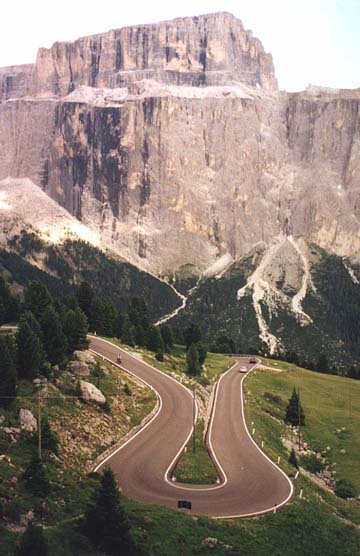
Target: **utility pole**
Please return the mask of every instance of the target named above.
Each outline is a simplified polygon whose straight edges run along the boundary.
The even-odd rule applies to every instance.
[[[300,407],[300,391],[298,388],[298,449],[300,454],[301,443],[300,438],[301,438],[300,431],[301,424]]]
[[[41,436],[42,431],[41,422],[41,411],[42,407],[41,402],[41,393],[39,388],[38,393],[38,442],[38,454],[40,461],[42,458],[42,440]]]
[[[193,391],[193,401],[194,399],[193,408],[193,451],[195,454],[196,448],[196,387],[194,384]]]
[[[349,418],[351,418],[352,414],[352,405],[351,401],[352,403],[351,396],[351,380],[349,380]]]

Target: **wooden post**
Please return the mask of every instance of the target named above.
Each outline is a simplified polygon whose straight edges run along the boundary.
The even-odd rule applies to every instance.
[[[351,394],[351,382],[349,379],[349,418],[351,418],[352,412]]]
[[[41,417],[41,397],[40,388],[38,391],[38,454],[40,461],[42,458],[42,442]]]
[[[300,429],[301,425],[300,408],[300,392],[298,388],[298,449],[300,454],[301,444],[300,438],[301,436]]]
[[[196,448],[196,387],[194,384],[193,391],[193,396],[194,400],[193,409],[193,451],[195,454]]]

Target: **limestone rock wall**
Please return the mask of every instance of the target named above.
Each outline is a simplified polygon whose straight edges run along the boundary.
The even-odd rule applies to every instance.
[[[24,65],[0,68],[0,102],[5,101],[11,98],[18,98],[26,95],[32,85],[32,82],[34,67],[33,63],[32,64]]]
[[[143,78],[151,78],[176,84],[198,85],[211,84],[221,84],[238,81],[267,89],[277,89],[277,85],[271,55],[265,53],[260,41],[252,36],[251,32],[245,30],[240,20],[226,12],[197,17],[176,19],[158,24],[124,28],[97,35],[86,37],[67,43],[56,43],[49,49],[40,49],[37,58],[34,77],[33,92],[37,94],[51,93],[60,96],[65,95],[81,85],[96,87],[118,87]]]
[[[189,263],[203,271],[220,259],[226,261],[239,258],[259,243],[271,243],[278,234],[303,238],[342,255],[350,256],[359,252],[360,244],[360,144],[359,113],[360,91],[309,90],[298,94],[280,93],[277,89],[271,58],[235,17],[225,13],[117,30],[40,50],[35,68],[0,70],[0,177],[28,177],[71,213],[101,234],[103,241],[133,262],[155,273],[167,273]]]

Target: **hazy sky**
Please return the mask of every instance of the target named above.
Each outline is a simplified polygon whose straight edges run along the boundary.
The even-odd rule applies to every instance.
[[[0,33],[0,66],[34,62],[38,47],[49,47],[54,41],[73,40],[82,36],[134,24],[155,22],[176,17],[222,11],[229,11],[242,20],[245,27],[261,40],[266,50],[272,53],[280,88],[287,90],[301,90],[312,84],[334,87],[354,88],[360,86],[360,0],[183,0],[179,2],[159,0],[129,0],[125,2],[108,0],[56,0],[3,0],[1,8]]]

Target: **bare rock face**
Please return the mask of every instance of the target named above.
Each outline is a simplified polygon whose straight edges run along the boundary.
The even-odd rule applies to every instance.
[[[36,419],[30,410],[26,409],[20,409],[19,414],[19,421],[21,429],[27,431],[32,432],[37,430],[37,423]]]
[[[0,102],[13,98],[18,98],[26,95],[32,83],[34,68],[34,64],[29,64],[25,65],[15,66],[0,68]]]
[[[25,87],[8,85],[0,103],[0,178],[28,178],[100,236],[102,243],[144,269],[167,277],[180,268],[189,267],[200,273],[218,272],[260,244],[271,246],[277,237],[291,237],[321,246],[342,256],[354,256],[360,249],[359,199],[360,163],[359,91],[310,89],[302,93],[285,94],[278,91],[271,58],[235,17],[221,13],[117,30],[40,50],[33,75]],[[300,278],[291,268],[285,280],[289,287],[298,288]],[[286,246],[290,259],[295,257],[293,247]],[[281,280],[280,269],[272,279]],[[6,101],[9,96],[24,97]]]
[[[152,25],[145,25],[114,30],[107,33],[82,38],[72,43],[56,43],[49,49],[39,49],[34,75],[33,92],[37,94],[53,94],[59,96],[64,96],[81,85],[96,87],[118,87],[143,79],[154,79],[179,85],[183,84],[196,86],[207,84],[213,85],[238,81],[268,89],[277,89],[271,56],[265,53],[261,43],[245,30],[240,20],[227,13],[218,13],[198,17],[184,18]]]
[[[91,383],[80,380],[80,384],[81,394],[82,400],[88,403],[102,405],[106,403],[106,399],[101,390]]]

